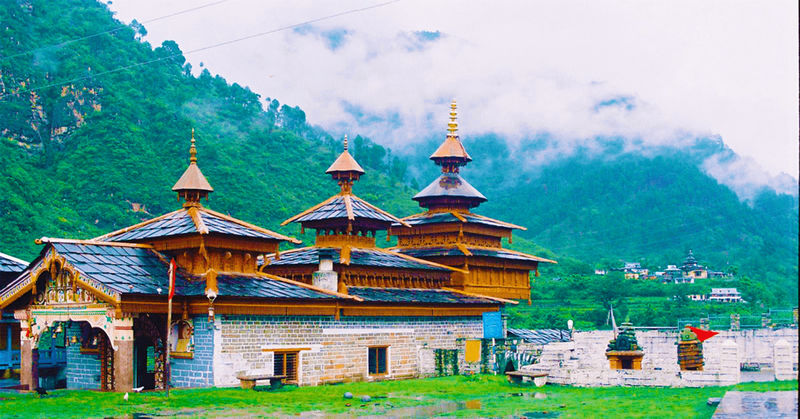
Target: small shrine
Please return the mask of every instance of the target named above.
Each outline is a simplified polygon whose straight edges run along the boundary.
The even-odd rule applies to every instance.
[[[703,371],[704,363],[702,342],[691,326],[687,326],[680,332],[677,344],[678,358],[678,363],[682,371]]]
[[[640,370],[644,353],[638,343],[635,334],[632,323],[626,322],[620,326],[619,334],[609,342],[606,352],[606,356],[609,361],[610,369],[635,370]]]

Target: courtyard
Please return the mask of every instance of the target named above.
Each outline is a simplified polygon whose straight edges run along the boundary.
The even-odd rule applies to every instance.
[[[228,388],[174,389],[167,400],[163,391],[129,393],[127,402],[121,393],[80,390],[54,390],[41,397],[35,393],[0,392],[0,416],[9,418],[135,417],[341,417],[364,416],[419,417],[444,416],[471,417],[656,417],[710,418],[717,408],[707,405],[707,399],[714,397],[722,398],[728,390],[765,392],[770,391],[797,391],[798,381],[754,382],[725,387],[684,388],[622,387],[586,388],[551,385],[542,387],[509,385],[502,376],[472,375],[369,383],[363,382],[313,387],[286,386],[278,391],[256,386],[256,391]],[[352,393],[353,399],[343,398],[345,393]],[[362,401],[362,396],[369,396],[369,401]]]

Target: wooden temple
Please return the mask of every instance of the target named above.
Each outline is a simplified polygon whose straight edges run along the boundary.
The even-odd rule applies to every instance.
[[[279,252],[280,243],[301,243],[297,240],[203,207],[201,201],[214,191],[198,166],[193,132],[188,167],[172,189],[183,202],[181,209],[89,240],[42,238],[36,241],[43,246],[39,256],[0,291],[0,309],[11,310],[20,324],[22,386],[32,390],[43,385],[39,362],[44,346],[62,348],[65,354],[65,387],[128,391],[134,387],[163,388],[169,379],[173,386],[190,387],[237,384],[235,374],[265,368],[287,376],[287,381],[305,385],[355,380],[415,377],[434,369],[419,359],[434,359],[431,350],[455,350],[457,339],[480,338],[483,313],[498,312],[506,300],[446,288],[454,274],[467,275],[466,270],[375,247],[375,232],[396,224],[410,229],[409,224],[353,195],[351,186],[364,172],[346,149],[327,172],[340,184],[340,193],[289,220],[318,231],[314,246]],[[166,342],[169,260],[178,263],[170,342]],[[170,345],[171,374],[166,374],[166,345]]]
[[[503,248],[501,239],[506,238],[511,242],[513,229],[526,230],[523,227],[476,214],[470,210],[488,199],[465,180],[459,173],[460,169],[472,160],[460,140],[458,132],[456,101],[451,102],[450,118],[446,139],[430,157],[441,169],[442,174],[413,198],[427,211],[406,217],[392,224],[388,232],[398,238],[398,244],[395,250],[399,253],[457,268],[452,274],[448,287],[466,292],[503,298],[530,300],[530,271],[538,272],[539,263],[557,263],[551,260]]]
[[[315,229],[315,241],[312,246],[285,251],[279,254],[269,255],[261,271],[353,296],[370,299],[381,299],[383,303],[426,301],[439,300],[433,296],[452,298],[461,294],[470,295],[459,290],[448,289],[453,273],[467,274],[464,270],[377,247],[376,242],[376,232],[386,230],[394,223],[410,227],[404,221],[358,197],[353,192],[353,185],[365,172],[348,150],[347,136],[344,140],[344,150],[326,171],[340,187],[340,192],[304,211],[286,220],[281,224],[300,223],[302,230]],[[376,308],[375,314],[383,315],[397,309],[405,310],[413,307],[390,307]]]

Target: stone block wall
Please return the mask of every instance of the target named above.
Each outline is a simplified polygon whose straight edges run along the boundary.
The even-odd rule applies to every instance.
[[[238,385],[235,375],[240,371],[272,371],[274,350],[299,349],[298,384],[303,385],[316,385],[324,383],[408,378],[435,374],[433,349],[459,349],[459,372],[468,369],[464,360],[463,339],[482,338],[483,328],[481,317],[350,317],[337,320],[329,316],[222,316],[218,318],[214,337],[215,347],[213,380],[216,385]],[[368,349],[372,346],[387,346],[387,370],[386,376],[371,376],[368,372]]]
[[[574,341],[566,343],[553,343],[543,346],[539,362],[523,369],[549,372],[548,382],[584,386],[638,385],[657,386],[681,386],[694,387],[728,385],[737,384],[741,379],[740,364],[744,362],[772,366],[773,359],[778,359],[781,371],[793,371],[792,377],[797,377],[798,329],[762,329],[758,330],[724,331],[703,343],[704,371],[680,371],[677,361],[677,332],[636,331],[637,340],[645,353],[641,370],[611,370],[605,355],[606,344],[614,337],[611,331],[576,332],[573,336]]]
[[[71,344],[66,348],[66,383],[68,389],[100,389],[100,362],[99,355],[95,353],[80,353],[81,330],[77,323],[73,323],[72,325],[66,328],[67,338],[68,342],[75,335],[79,343]]]
[[[209,325],[207,316],[197,316],[193,318],[194,332],[194,354],[192,359],[171,358],[172,375],[171,380],[171,386],[176,387],[204,387],[214,385],[213,370],[214,344],[214,330]]]

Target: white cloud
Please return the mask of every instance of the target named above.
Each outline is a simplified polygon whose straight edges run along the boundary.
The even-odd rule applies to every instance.
[[[335,131],[366,134],[377,141],[400,149],[446,129],[448,101],[454,97],[459,101],[462,137],[485,132],[497,132],[515,141],[546,131],[561,142],[564,150],[598,136],[622,136],[652,145],[672,144],[702,135],[718,134],[753,167],[761,166],[759,174],[740,165],[709,165],[707,171],[722,181],[734,183],[747,179],[767,184],[782,171],[798,177],[798,82],[797,3],[793,1],[619,1],[573,2],[569,1],[437,2],[406,0],[389,5],[316,23],[310,29],[286,31],[186,56],[197,71],[201,61],[212,71],[262,94],[305,109],[310,122]],[[164,39],[176,39],[184,51],[376,3],[365,0],[340,2],[235,0],[147,25],[149,41],[157,45]],[[116,0],[111,6],[123,20],[144,20],[197,5],[188,1],[170,2],[168,8],[156,0]],[[346,111],[350,105],[386,122],[362,121]],[[629,110],[624,104],[596,109],[598,103],[623,97],[635,105]],[[439,38],[422,43],[418,31],[440,32]],[[341,36],[332,50],[327,31],[337,31]]]

